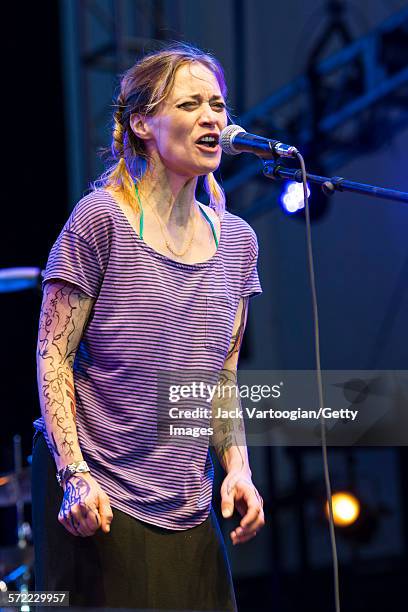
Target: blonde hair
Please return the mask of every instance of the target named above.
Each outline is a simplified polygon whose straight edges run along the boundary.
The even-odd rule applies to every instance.
[[[145,56],[125,72],[121,80],[119,93],[113,118],[112,144],[110,149],[114,163],[91,185],[95,189],[109,186],[116,191],[120,191],[125,200],[138,210],[139,205],[135,196],[134,183],[140,181],[147,167],[148,157],[143,140],[135,135],[130,125],[130,118],[133,113],[152,115],[156,112],[159,106],[168,96],[173,86],[177,69],[185,64],[199,62],[209,69],[217,79],[222,94],[226,99],[227,91],[223,69],[218,61],[212,56],[191,45],[176,43]],[[225,193],[211,172],[205,176],[204,187],[209,196],[211,206],[221,218],[225,209]]]

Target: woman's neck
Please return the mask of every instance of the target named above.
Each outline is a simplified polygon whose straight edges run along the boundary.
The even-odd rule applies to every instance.
[[[139,184],[139,195],[143,206],[146,203],[155,210],[168,228],[175,227],[175,228],[186,227],[190,222],[196,212],[196,205],[195,194],[197,183],[197,177],[189,178],[183,177],[170,172],[166,169],[162,167],[161,171],[148,170]]]

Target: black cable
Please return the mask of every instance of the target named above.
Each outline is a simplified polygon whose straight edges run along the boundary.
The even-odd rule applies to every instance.
[[[305,210],[307,250],[309,278],[311,287],[314,329],[314,335],[316,362],[316,369],[318,390],[319,408],[324,408],[323,388],[321,368],[319,327],[319,323],[317,299],[313,255],[310,218],[309,206],[307,190],[307,177],[304,159],[298,151],[296,155],[299,160],[301,168]],[[323,462],[326,490],[329,512],[329,525],[334,577],[335,608],[336,612],[340,612],[339,571],[333,515],[332,498],[330,478],[328,463],[325,421],[322,415],[320,419]]]

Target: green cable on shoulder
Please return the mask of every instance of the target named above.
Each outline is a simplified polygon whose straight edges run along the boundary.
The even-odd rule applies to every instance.
[[[139,193],[138,189],[137,182],[135,182],[135,191],[140,207],[140,220],[139,233],[139,237],[143,240],[144,217],[144,213]],[[218,240],[214,226],[210,218],[203,209],[199,205],[199,209],[203,216],[206,218],[210,225],[216,246],[218,249]]]
[[[143,241],[143,237],[144,217],[144,213],[138,189],[137,182],[134,183],[135,187],[135,190],[136,194],[140,207],[140,216],[139,235],[140,237]]]

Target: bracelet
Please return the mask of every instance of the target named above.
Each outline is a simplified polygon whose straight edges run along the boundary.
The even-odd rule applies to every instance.
[[[86,461],[80,461],[68,465],[58,471],[56,475],[57,481],[61,487],[70,477],[76,473],[82,473],[91,472]]]

